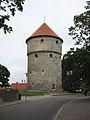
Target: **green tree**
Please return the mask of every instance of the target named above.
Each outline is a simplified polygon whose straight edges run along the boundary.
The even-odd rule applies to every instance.
[[[0,81],[4,87],[7,85],[8,85],[9,77],[10,77],[10,73],[8,69],[4,66],[0,64]]]
[[[76,44],[83,44],[85,46],[90,45],[90,1],[87,1],[87,6],[85,6],[85,12],[83,12],[83,13],[79,15],[75,15],[74,18],[74,26],[70,27],[69,30],[69,35],[71,35],[76,42]]]
[[[74,57],[75,55],[74,60],[76,56],[77,57],[78,54],[77,62],[78,68],[76,68],[76,72],[77,70],[79,74],[78,75],[81,81],[80,82],[80,86],[82,89],[82,90],[86,89],[90,90],[90,79],[89,81],[90,77],[90,1],[87,1],[87,6],[85,6],[85,12],[84,12],[79,15],[75,15],[74,18],[74,26],[69,28],[69,35],[71,35],[76,42],[76,45],[81,44],[84,46],[80,49],[76,50],[76,53],[74,53]]]
[[[74,26],[69,28],[69,35],[71,35],[76,42],[76,45],[81,44],[84,46],[81,49],[77,48],[76,50],[72,49],[64,55],[62,62],[62,84],[64,89],[71,92],[75,92],[77,89],[81,89],[84,90],[82,91],[87,90],[85,91],[90,90],[90,1],[87,1],[87,6],[85,6],[85,12],[82,13],[82,14],[74,16]]]
[[[72,48],[69,52],[66,53],[68,54],[65,54],[62,60],[62,83],[63,89],[71,92],[76,92],[76,90],[82,89],[86,89],[90,90],[90,46],[86,46],[88,47],[84,47],[80,49],[78,47],[75,52],[74,48],[73,50]]]
[[[7,21],[10,21],[10,16],[14,16],[17,9],[18,10],[22,12],[23,10],[23,5],[25,1],[26,0],[0,0],[0,29],[3,29],[5,34],[8,32],[9,34],[12,30],[12,27],[10,26],[8,26]]]
[[[78,71],[76,70],[77,66],[76,58],[75,57],[77,56],[74,55],[75,53],[74,49],[70,50],[72,51],[67,52],[67,54],[65,54],[62,60],[62,85],[64,90],[71,92],[75,92],[77,91],[75,90],[80,88],[80,80],[78,75]]]

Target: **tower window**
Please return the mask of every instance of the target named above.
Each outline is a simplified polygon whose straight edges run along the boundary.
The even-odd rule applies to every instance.
[[[60,42],[56,41],[56,45],[57,44]]]
[[[42,70],[41,73],[41,75],[44,75],[44,70]]]
[[[44,39],[41,39],[41,43],[45,42],[44,41]]]
[[[34,85],[34,82],[32,82],[32,85]]]
[[[52,89],[55,89],[55,84],[52,84]]]
[[[30,73],[31,75],[31,71],[30,69]]]
[[[53,56],[51,53],[50,55],[51,59]]]
[[[35,57],[38,58],[38,54],[35,54]]]
[[[41,71],[44,72],[44,70]]]

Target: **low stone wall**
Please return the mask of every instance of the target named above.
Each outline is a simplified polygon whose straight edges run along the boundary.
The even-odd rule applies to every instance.
[[[0,91],[0,97],[3,103],[4,102],[10,102],[16,100],[18,100],[18,91],[17,90],[9,89],[4,89]]]

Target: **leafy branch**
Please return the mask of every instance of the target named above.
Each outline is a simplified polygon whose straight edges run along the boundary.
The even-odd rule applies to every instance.
[[[16,10],[18,10],[22,12],[23,10],[23,5],[25,1],[26,0],[0,0],[0,29],[3,29],[5,34],[8,32],[9,34],[12,30],[12,27],[10,26],[8,26],[7,21],[10,21],[10,17],[15,15]]]

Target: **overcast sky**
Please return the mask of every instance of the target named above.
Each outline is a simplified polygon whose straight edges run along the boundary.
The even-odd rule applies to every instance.
[[[24,9],[24,11],[22,12],[16,12],[16,13],[15,17],[12,17],[10,22],[9,23],[13,28],[13,32],[10,34],[5,35],[1,29],[0,32],[0,64],[1,64],[7,67],[11,74],[10,81],[9,81],[10,83],[15,82],[21,82],[22,80],[26,80],[26,78],[25,74],[27,71],[27,47],[25,42],[28,37],[30,37],[30,35],[37,30],[37,28],[41,26],[42,25],[44,21],[44,17],[46,16],[46,21],[45,21],[56,33],[58,35],[63,39],[63,43],[62,48],[63,49],[62,54],[65,54],[70,48],[74,46],[74,42],[70,36],[68,34],[68,29],[72,24],[73,26],[73,16],[81,13],[85,10],[84,7],[86,4],[86,0],[25,0]]]

